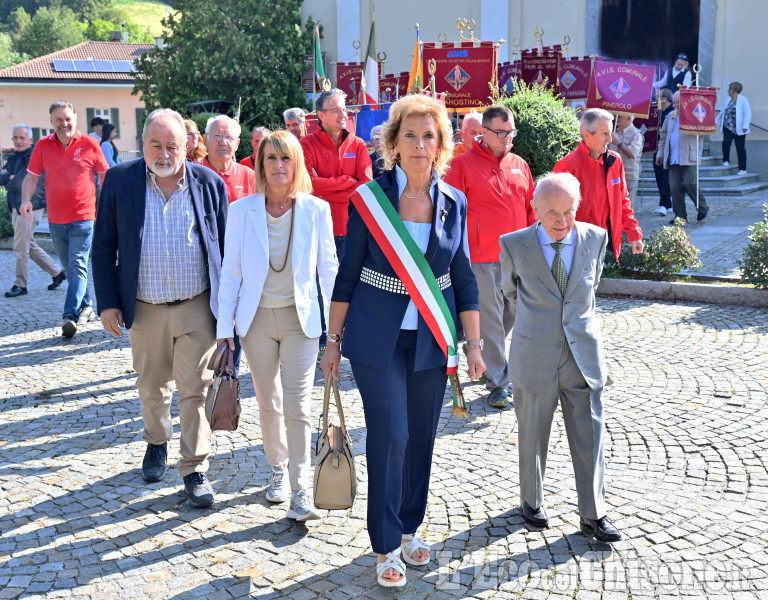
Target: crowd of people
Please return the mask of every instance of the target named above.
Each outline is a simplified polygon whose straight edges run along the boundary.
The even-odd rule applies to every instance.
[[[17,227],[17,278],[7,297],[26,294],[29,257],[52,276],[51,290],[69,280],[62,315],[62,335],[72,338],[80,325],[95,317],[88,289],[88,264],[91,257],[98,312],[105,330],[115,336],[129,335],[146,444],[141,474],[148,483],[164,480],[173,430],[170,408],[174,382],[181,428],[178,467],[190,505],[203,508],[214,504],[214,490],[206,475],[212,435],[202,407],[213,375],[206,367],[213,351],[222,344],[246,355],[254,386],[265,456],[272,471],[264,495],[269,502],[288,503],[287,516],[300,522],[322,518],[310,495],[311,400],[316,363],[327,377],[337,378],[342,355],[348,359],[365,411],[368,479],[367,520],[379,584],[393,588],[406,584],[407,568],[430,562],[430,548],[418,532],[426,513],[432,454],[448,376],[457,370],[461,337],[469,377],[486,385],[488,405],[501,410],[513,404],[519,426],[520,512],[529,528],[546,528],[544,484],[549,437],[555,409],[561,405],[575,471],[581,531],[602,542],[615,542],[622,536],[606,516],[602,394],[607,376],[594,299],[607,251],[618,257],[625,234],[634,253],[643,253],[642,232],[632,209],[643,137],[629,118],[590,108],[580,118],[581,143],[535,182],[526,161],[512,151],[517,126],[509,108],[496,105],[465,115],[457,145],[444,105],[424,95],[407,95],[392,104],[387,122],[372,131],[373,162],[365,141],[347,130],[346,94],[333,88],[317,97],[318,130],[308,135],[304,110],[292,107],[283,114],[286,130],[252,129],[252,154],[236,162],[241,124],[223,114],[209,119],[204,132],[171,108],[149,113],[142,130],[142,158],[119,162],[112,123],[91,124],[96,135],[81,134],[74,106],[61,100],[50,106],[53,133],[33,145],[27,125],[13,127],[15,152],[2,172]],[[668,192],[659,205],[686,219],[684,192],[698,199],[698,220],[707,216],[706,200],[691,186],[690,167],[697,159],[673,112],[664,108],[657,164],[660,188],[668,172]],[[748,107],[736,84],[722,119],[743,165],[743,138],[749,130]],[[62,266],[57,265],[31,238],[47,204],[51,233]],[[94,175],[102,185],[97,215]],[[673,105],[679,97],[662,91],[660,97]]]

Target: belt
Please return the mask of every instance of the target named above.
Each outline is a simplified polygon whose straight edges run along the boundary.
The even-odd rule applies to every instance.
[[[407,289],[399,278],[386,275],[363,266],[359,280],[372,286],[389,292],[408,295]],[[450,274],[447,273],[437,278],[438,287],[443,291],[451,286]]]

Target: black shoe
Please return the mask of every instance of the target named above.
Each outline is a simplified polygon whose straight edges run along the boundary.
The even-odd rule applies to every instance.
[[[594,520],[582,517],[580,519],[580,527],[581,531],[585,536],[590,535],[600,542],[614,542],[619,541],[623,538],[621,534],[608,520],[605,516],[600,519]]]
[[[22,296],[27,294],[28,292],[26,287],[20,287],[16,285],[13,285],[9,292],[5,292],[4,296],[9,298],[14,297]]]
[[[697,217],[697,221],[702,221],[708,214],[708,208],[698,212]]]
[[[197,508],[209,507],[214,503],[213,489],[205,474],[200,472],[193,472],[183,478],[184,482],[185,492],[189,500],[190,505]]]
[[[535,509],[530,506],[527,502],[523,501],[521,508],[522,518],[528,523],[536,527],[543,528],[548,526],[549,521],[542,507]]]
[[[62,334],[66,337],[71,338],[75,335],[77,331],[77,327],[78,317],[72,315],[68,315],[64,317],[62,324]]]
[[[162,480],[167,469],[167,443],[154,445],[149,443],[146,450],[142,465],[142,475],[145,481],[150,482],[157,482]]]
[[[55,290],[59,288],[62,282],[66,280],[66,276],[63,270],[57,275],[52,277],[52,283],[47,286],[47,290]]]

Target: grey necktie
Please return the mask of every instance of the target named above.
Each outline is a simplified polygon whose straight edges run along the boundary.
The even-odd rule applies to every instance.
[[[563,296],[565,295],[568,279],[568,274],[563,260],[561,254],[561,250],[565,243],[559,242],[554,242],[550,244],[554,249],[556,254],[552,263],[551,270],[552,274]]]

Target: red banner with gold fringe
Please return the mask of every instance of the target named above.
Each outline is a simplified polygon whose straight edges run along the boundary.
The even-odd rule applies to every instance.
[[[679,110],[679,127],[681,132],[697,135],[710,135],[717,132],[717,127],[715,119],[716,113],[717,88],[711,87],[679,86],[680,95]]]
[[[423,86],[427,86],[431,80],[429,69],[430,60],[434,59],[436,64],[435,85],[437,93],[446,93],[446,108],[457,108],[486,106],[490,104],[491,89],[489,85],[497,86],[497,49],[494,42],[479,42],[461,41],[463,42],[423,43]]]

